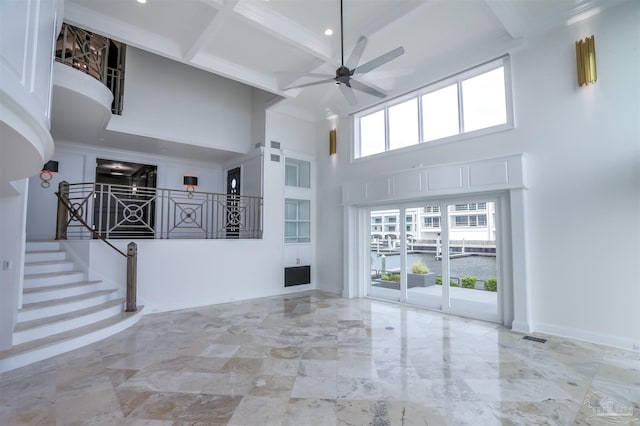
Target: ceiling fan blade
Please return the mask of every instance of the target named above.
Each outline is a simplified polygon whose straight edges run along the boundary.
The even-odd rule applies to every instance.
[[[352,79],[351,78],[350,84],[352,88],[372,95],[377,97],[382,98],[386,97],[386,94],[368,85],[356,80]]]
[[[340,89],[350,105],[357,105],[357,100],[354,93],[352,89],[344,84],[340,84]]]
[[[361,36],[358,40],[352,52],[345,65],[347,68],[351,69],[355,68],[358,64],[365,48],[367,44],[368,40],[365,36]]]
[[[386,53],[358,67],[354,70],[354,74],[361,74],[366,73],[394,59],[404,53],[404,47],[399,47]]]
[[[291,72],[276,72],[275,74],[282,76],[295,77],[300,78],[305,77],[328,78],[333,78],[334,76],[333,74],[319,73],[311,73]]]
[[[328,78],[330,79],[321,80],[304,84],[288,87],[282,90],[285,90],[301,88],[316,85],[325,83],[330,82],[335,82],[335,78]]]

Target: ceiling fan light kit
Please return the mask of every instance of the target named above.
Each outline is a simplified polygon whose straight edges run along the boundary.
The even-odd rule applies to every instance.
[[[360,59],[368,41],[367,37],[361,36],[358,40],[350,56],[345,65],[344,56],[344,39],[343,16],[343,0],[340,0],[340,11],[341,65],[337,69],[334,77],[328,74],[319,74],[313,73],[304,75],[320,77],[324,77],[324,79],[312,82],[289,87],[285,90],[298,88],[302,88],[325,83],[332,82],[339,86],[342,93],[350,105],[357,105],[357,100],[353,89],[381,98],[387,97],[385,93],[361,81],[354,79],[354,75],[367,73],[379,67],[403,54],[405,49],[401,46],[371,60],[359,66]]]

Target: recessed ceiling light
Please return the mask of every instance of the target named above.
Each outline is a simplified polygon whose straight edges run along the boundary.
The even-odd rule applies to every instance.
[[[114,171],[110,172],[110,175],[117,176],[123,176],[124,174],[123,172],[119,172]]]
[[[329,36],[333,35],[333,30],[330,28],[328,28],[324,30],[324,35]]]
[[[144,4],[146,3],[146,0],[135,0],[139,3]]]

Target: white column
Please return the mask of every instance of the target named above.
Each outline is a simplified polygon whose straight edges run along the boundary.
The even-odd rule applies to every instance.
[[[528,272],[527,267],[528,263],[528,255],[527,244],[528,240],[527,223],[527,192],[523,189],[510,190],[510,208],[512,252],[513,290],[514,312],[514,319],[512,325],[512,330],[527,333],[532,331],[533,327],[531,315],[531,305]]]

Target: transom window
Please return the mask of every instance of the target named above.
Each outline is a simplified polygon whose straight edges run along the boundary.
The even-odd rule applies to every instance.
[[[354,158],[360,158],[423,143],[446,139],[456,139],[463,135],[482,130],[486,132],[498,131],[513,127],[509,86],[509,65],[508,56],[499,59],[445,79],[402,97],[365,110],[354,116],[355,140]]]
[[[308,161],[300,160],[287,157],[285,160],[285,185],[289,186],[306,188],[310,188],[310,162]]]

